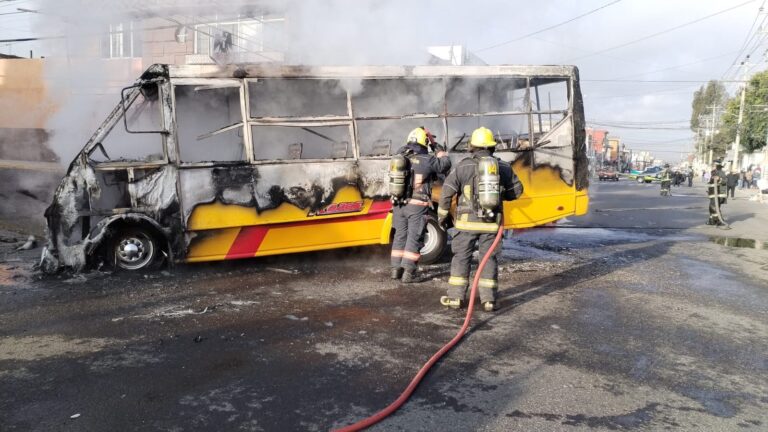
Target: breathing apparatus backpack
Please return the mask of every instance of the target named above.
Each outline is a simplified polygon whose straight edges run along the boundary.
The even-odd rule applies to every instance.
[[[400,205],[409,199],[412,193],[411,163],[408,150],[405,154],[399,153],[392,156],[389,167],[389,191],[393,205]]]
[[[475,178],[475,201],[478,217],[487,220],[495,218],[495,212],[500,204],[500,181],[498,160],[492,156],[479,157],[476,167]]]

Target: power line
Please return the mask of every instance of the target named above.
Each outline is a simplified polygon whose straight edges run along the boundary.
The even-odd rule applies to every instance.
[[[634,121],[608,120],[594,119],[588,120],[586,121],[590,122],[599,123],[618,123],[630,125],[653,125],[664,124],[687,123],[691,120],[688,119],[682,120],[672,120],[666,121],[662,120],[652,121],[644,121],[640,122]]]
[[[758,33],[752,33],[759,18],[764,6],[766,1],[764,0],[761,4],[750,28],[741,47],[738,51],[738,53],[731,64],[721,76],[721,78],[724,78],[726,74],[730,71],[732,67],[736,65],[739,59],[751,41]],[[763,19],[761,26],[765,23],[768,18],[768,14]]]
[[[577,16],[564,21],[539,30],[502,42],[479,49],[473,51],[477,53],[502,46],[511,43],[545,32],[569,23],[594,13],[622,1],[623,0],[616,0]]]
[[[706,83],[713,80],[711,78],[710,79],[694,80],[643,80],[621,79],[584,79],[580,81],[584,82],[604,82],[627,83]],[[718,82],[725,83],[743,83],[748,81],[746,80],[722,80]]]
[[[712,14],[690,21],[640,38],[627,42],[585,55],[566,60],[566,63],[570,63],[576,60],[594,56],[606,52],[621,48],[638,43],[645,40],[665,34],[679,29],[702,21],[728,12],[753,2],[757,0],[749,0],[726,9],[721,10]]]
[[[690,128],[686,126],[685,127],[667,126],[653,126],[631,125],[624,125],[616,123],[600,122],[589,122],[588,120],[587,124],[597,125],[603,127],[622,129],[637,130],[690,130]]]
[[[625,79],[654,73],[677,69],[697,64],[703,63],[724,57],[732,54],[736,51],[733,51],[725,53],[719,55],[710,57],[687,63],[679,65],[649,71],[623,76],[615,79]]]

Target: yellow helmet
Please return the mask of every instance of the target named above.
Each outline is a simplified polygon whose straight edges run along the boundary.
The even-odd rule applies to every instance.
[[[483,148],[494,147],[497,145],[493,135],[492,131],[485,127],[481,127],[473,131],[470,141],[469,145],[473,147]]]
[[[427,146],[427,133],[423,128],[419,127],[414,129],[409,133],[407,138],[406,143],[416,143],[422,146]]]

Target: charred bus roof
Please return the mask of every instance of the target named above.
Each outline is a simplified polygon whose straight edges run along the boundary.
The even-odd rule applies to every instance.
[[[469,77],[473,76],[498,77],[525,77],[578,78],[578,70],[577,66],[563,65],[540,66],[536,65],[453,66],[313,66],[291,65],[269,65],[255,64],[253,65],[230,65],[226,66],[206,65],[185,65],[179,66],[153,65],[147,72],[155,70],[170,78],[248,78],[271,77],[294,78],[337,78],[346,77],[369,78],[438,77]]]

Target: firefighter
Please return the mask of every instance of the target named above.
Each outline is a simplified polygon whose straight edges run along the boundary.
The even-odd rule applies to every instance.
[[[509,164],[493,156],[496,142],[491,131],[484,126],[473,131],[469,144],[472,156],[464,159],[458,163],[445,180],[442,188],[438,211],[438,219],[442,227],[446,225],[453,197],[458,195],[455,219],[453,224],[457,231],[452,240],[452,249],[453,255],[447,296],[440,297],[441,304],[453,308],[461,308],[467,300],[467,291],[469,286],[470,264],[473,253],[476,247],[481,257],[485,256],[492,245],[500,223],[503,223],[502,202],[517,199],[522,193],[522,186]],[[501,247],[497,247],[492,253],[480,276],[478,289],[482,306],[485,311],[491,312],[497,309],[498,271],[497,255]]]
[[[709,181],[708,190],[708,196],[710,200],[709,209],[709,218],[707,222],[708,225],[722,226],[726,225],[722,217],[721,206],[726,203],[726,176],[722,169],[723,165],[721,161],[715,161],[715,169],[712,170]]]
[[[392,226],[395,231],[391,254],[391,279],[401,279],[402,283],[411,283],[416,281],[415,274],[423,245],[428,213],[431,205],[431,184],[438,174],[447,174],[452,164],[444,149],[435,142],[434,137],[423,126],[410,131],[406,141],[406,145],[399,149],[390,164],[390,191],[393,203],[393,213]],[[434,155],[429,153],[428,144],[433,148]],[[401,180],[393,184],[393,176]],[[400,165],[400,173],[395,169]],[[402,188],[394,186],[399,184]]]
[[[661,196],[670,196],[670,192],[671,174],[669,164],[664,164],[664,168],[661,172],[660,176],[661,190],[660,192]]]

